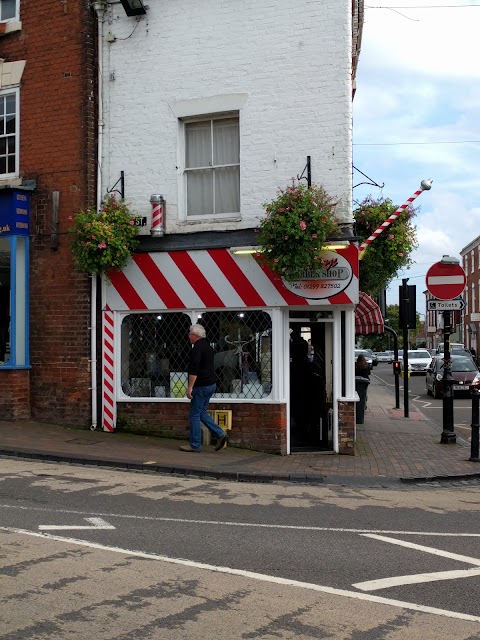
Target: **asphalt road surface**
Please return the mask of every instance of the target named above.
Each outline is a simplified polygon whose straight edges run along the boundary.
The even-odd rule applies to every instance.
[[[350,486],[271,485],[230,483],[0,458],[0,640],[84,638],[110,639],[333,638],[357,640],[402,639],[480,639],[480,483],[470,482],[374,489]]]
[[[420,410],[424,414],[437,425],[441,429],[443,425],[443,400],[434,398],[426,394],[425,379],[425,374],[415,374],[410,377],[408,382],[409,400],[409,406],[416,405]],[[468,394],[463,394],[454,396],[454,428],[458,436],[470,442],[472,417],[472,401]],[[372,373],[382,380],[394,391],[394,377],[391,364],[381,363],[374,368]],[[400,406],[404,407],[404,396],[403,379],[400,377]]]

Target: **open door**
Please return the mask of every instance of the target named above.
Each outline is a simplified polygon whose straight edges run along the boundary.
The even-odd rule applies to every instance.
[[[303,320],[290,320],[290,452],[325,450],[333,450],[332,419],[332,362],[331,357],[332,349],[331,340],[333,326],[329,323],[312,322]]]

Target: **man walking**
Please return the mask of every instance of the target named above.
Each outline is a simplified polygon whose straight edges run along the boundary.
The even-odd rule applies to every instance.
[[[227,441],[227,437],[225,433],[212,419],[207,412],[207,406],[216,389],[214,366],[214,352],[207,339],[205,329],[202,325],[194,324],[189,328],[189,340],[193,346],[190,352],[188,370],[188,384],[186,395],[191,400],[189,416],[190,436],[190,445],[180,445],[180,451],[191,452],[201,452],[201,421],[217,438],[216,451],[221,450]]]

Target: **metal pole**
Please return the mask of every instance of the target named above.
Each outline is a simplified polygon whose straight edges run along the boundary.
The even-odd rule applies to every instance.
[[[404,385],[404,417],[409,417],[409,399],[408,394],[409,388],[408,365],[408,328],[409,306],[409,297],[407,283],[409,278],[402,279],[403,325],[403,363]]]
[[[390,334],[394,335],[393,336],[394,346],[394,361],[397,362],[398,360],[398,336],[396,332],[391,328],[385,325],[385,331],[387,331],[389,341],[390,343]],[[396,409],[400,408],[400,400],[399,377],[399,372],[394,369],[394,375],[395,397],[395,407]]]
[[[443,315],[444,327],[444,350],[443,373],[443,430],[441,436],[441,444],[451,444],[456,442],[456,435],[454,429],[454,415],[453,411],[454,399],[453,384],[454,382],[451,370],[450,336],[451,332],[451,315],[450,311],[444,311]]]
[[[471,389],[472,401],[472,417],[471,430],[471,455],[469,459],[471,461],[480,462],[479,441],[479,406],[480,390],[473,388]]]

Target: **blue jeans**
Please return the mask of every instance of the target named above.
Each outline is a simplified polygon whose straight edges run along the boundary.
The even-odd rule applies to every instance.
[[[201,421],[217,438],[224,437],[225,433],[212,419],[206,411],[209,402],[216,389],[216,384],[205,386],[194,386],[192,392],[192,396],[189,415],[190,435],[190,446],[195,449],[201,447]]]

